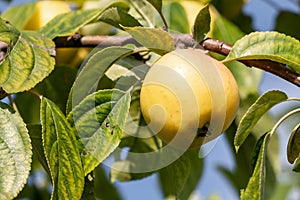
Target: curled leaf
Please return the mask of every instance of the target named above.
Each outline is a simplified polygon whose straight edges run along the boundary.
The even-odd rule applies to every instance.
[[[234,139],[234,143],[236,147],[239,147],[245,140],[250,133],[252,129],[262,116],[271,108],[275,105],[284,101],[288,98],[286,94],[283,92],[276,90],[272,90],[274,91],[269,91],[265,93],[257,99],[253,105],[249,108],[242,118],[238,126],[238,128]]]
[[[288,160],[292,165],[296,159],[299,158],[300,154],[300,124],[298,124],[293,130],[288,142],[287,151],[287,156]]]

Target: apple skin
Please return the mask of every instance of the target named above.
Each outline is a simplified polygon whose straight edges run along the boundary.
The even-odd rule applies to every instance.
[[[158,59],[152,66],[146,75],[141,90],[140,97],[141,111],[145,120],[153,131],[167,144],[171,142],[173,146],[180,148],[193,148],[198,147],[217,137],[229,127],[236,115],[239,105],[239,93],[237,84],[229,69],[225,65],[205,54],[202,51],[193,49],[179,49],[166,54]],[[215,130],[206,134],[206,132],[202,133],[200,129],[208,129],[206,128]],[[177,140],[174,140],[176,135],[180,135]]]

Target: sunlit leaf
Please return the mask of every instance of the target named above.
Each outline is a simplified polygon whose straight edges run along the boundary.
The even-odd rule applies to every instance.
[[[265,177],[265,165],[266,155],[267,143],[269,142],[270,134],[271,133],[266,133],[259,139],[256,145],[254,153],[255,153],[254,157],[255,157],[254,163],[255,165],[254,170],[246,188],[244,188],[246,189],[241,191],[241,200],[262,200],[264,195]]]
[[[105,11],[100,15],[99,20],[105,22],[114,26],[120,29],[124,29],[121,27],[124,26],[129,27],[138,26],[142,26],[136,19],[122,9],[115,7],[113,8],[111,8]],[[122,26],[120,26],[121,24]]]
[[[193,37],[197,42],[201,42],[206,36],[210,29],[210,24],[211,20],[209,8],[209,5],[203,7],[198,14],[195,21],[193,28]]]
[[[190,28],[191,26],[189,23],[187,14],[184,8],[179,2],[175,1],[167,1],[165,2],[164,3],[163,10],[163,14],[165,18],[168,23],[168,27],[170,31],[175,31],[181,33],[189,33],[191,32]]]
[[[84,145],[81,153],[81,158],[83,161],[85,175],[92,171],[96,167],[117,147],[121,140],[122,134],[122,130],[125,124],[125,120],[129,109],[130,101],[130,93],[121,91],[116,89],[109,90],[100,90],[88,96],[76,106],[73,109],[68,116],[68,120],[77,131],[81,142]]]
[[[286,100],[287,99],[287,95],[283,92],[275,90],[271,91],[269,91],[265,93],[257,99],[255,103],[251,106],[242,118],[240,122],[234,139],[234,143],[236,147],[239,147],[244,141],[250,133],[252,129],[261,117],[271,108],[275,105],[280,103]]]
[[[27,181],[31,167],[31,160],[32,154],[31,143],[27,128],[21,117],[5,104],[0,101],[0,170],[0,199],[13,199],[22,190],[24,186]]]
[[[245,36],[241,39],[236,42],[233,47],[229,54],[224,61],[240,60],[255,59],[267,59],[287,65],[299,73],[300,71],[300,41],[296,40],[296,39],[277,32],[255,32]]]
[[[157,15],[155,7],[151,6],[150,2],[147,0],[129,0],[129,1],[132,6],[136,11],[137,16],[140,16],[135,18],[141,18],[144,20],[145,26],[153,28],[155,27],[155,19]]]
[[[125,47],[116,47],[112,46],[104,49],[97,49],[93,52],[91,52],[90,56],[86,62],[85,62],[72,87],[72,91],[69,96],[67,107],[67,112],[70,112],[71,109],[80,102],[88,95],[96,91],[98,83],[101,77],[103,77],[108,68],[113,65],[116,61],[133,53],[133,49]]]
[[[41,101],[41,112],[42,130],[42,134],[44,150],[50,171],[53,185],[52,194],[52,199],[80,199],[83,191],[84,185],[84,173],[79,151],[75,130],[71,128],[62,112],[59,109],[53,102],[43,97]]]
[[[296,159],[300,156],[300,124],[298,124],[293,130],[288,142],[287,149],[287,158],[290,163],[293,164]]]
[[[21,29],[26,25],[28,21],[31,17],[33,12],[34,11],[36,6],[36,2],[32,2],[30,3],[21,4],[19,5],[10,7],[1,14],[1,18],[2,18],[9,21],[10,23],[16,27],[16,28]]]
[[[61,14],[57,16],[40,29],[39,28],[39,32],[53,39],[57,36],[62,35],[73,33],[83,26],[93,21],[104,11],[108,8],[115,6],[120,6],[124,8],[126,5],[124,1],[116,1],[114,0],[104,4],[102,8],[94,9],[83,10],[79,10],[67,13]]]
[[[173,39],[170,34],[163,30],[159,29],[151,28],[137,27],[129,28],[131,27],[126,27],[125,29],[134,39],[145,47],[157,53],[162,55],[168,52],[175,50],[174,40]]]
[[[92,10],[80,10],[72,12],[60,14],[54,18],[44,26],[40,29],[39,28],[38,32],[52,39],[60,35],[69,34],[71,34],[78,30],[81,27],[86,24],[87,24],[92,21],[100,15],[103,11],[104,10],[94,9]]]
[[[34,32],[20,32],[4,20],[0,19],[0,31],[1,41],[8,44],[8,50],[7,54],[5,58],[0,64],[0,86],[8,93],[15,93],[31,89],[33,87],[51,73],[54,68],[54,58],[52,57],[55,53],[54,47],[54,43],[50,39],[40,35]]]

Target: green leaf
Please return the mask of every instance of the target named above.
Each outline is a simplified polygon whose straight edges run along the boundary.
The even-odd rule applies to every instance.
[[[96,91],[98,83],[101,77],[103,77],[107,69],[115,62],[121,58],[133,53],[132,49],[124,47],[116,47],[112,46],[101,50],[97,49],[89,54],[91,55],[85,63],[79,74],[76,79],[72,87],[72,92],[70,93],[67,105],[67,112],[70,112],[71,109],[80,102],[88,95]]]
[[[44,35],[52,39],[60,35],[71,34],[77,31],[78,29],[92,21],[100,15],[103,11],[102,9],[91,9],[89,10],[80,10],[72,12],[66,13],[61,14],[57,16],[50,21],[44,26],[40,29],[38,31],[39,33]]]
[[[148,2],[160,13],[161,13],[162,7],[162,0],[147,0],[147,2]]]
[[[171,51],[175,50],[174,40],[173,39],[171,35],[167,32],[161,29],[152,28],[136,27],[132,28],[128,27],[124,27],[124,28],[134,39],[145,47],[158,54],[162,55]]]
[[[191,166],[190,157],[185,154],[184,153],[181,157],[174,162],[168,166],[160,170],[159,175],[160,181],[164,195],[165,198],[176,199],[178,199],[180,194],[187,183],[188,178],[190,173],[191,173]]]
[[[296,39],[277,32],[255,32],[245,36],[241,39],[236,42],[233,47],[229,54],[224,61],[226,62],[234,60],[260,59],[267,59],[287,65],[293,69],[300,74],[300,41],[296,40]]]
[[[52,199],[80,199],[83,191],[84,185],[84,173],[82,163],[80,158],[79,147],[77,142],[76,133],[70,126],[62,112],[59,109],[53,102],[43,97],[41,101],[41,108],[42,134],[44,150],[50,170],[53,186],[52,195]]]
[[[0,64],[0,86],[8,93],[15,93],[20,92],[31,89],[33,87],[51,73],[54,68],[55,61],[53,57],[54,53],[54,44],[51,40],[40,35],[34,32],[21,32],[21,33],[4,20],[0,19],[0,31],[1,41],[2,41],[8,44],[8,51],[6,56],[4,60]]]
[[[123,29],[122,26],[130,27],[137,26],[142,26],[135,18],[126,12],[122,9],[117,7],[112,8],[108,9],[101,14],[99,18],[99,21],[102,21],[112,25],[120,29]]]
[[[184,8],[179,2],[175,1],[166,1],[165,3],[164,1],[163,11],[163,15],[168,23],[168,26],[169,30],[174,31],[181,33],[190,33],[190,25],[187,16],[187,14]]]
[[[60,35],[64,35],[76,32],[77,30],[87,24],[92,22],[99,17],[100,14],[108,8],[115,6],[127,7],[123,0],[121,1],[114,0],[104,4],[102,8],[83,10],[79,10],[67,13],[61,14],[57,16],[40,29],[37,31],[47,36],[52,39]]]
[[[195,23],[193,27],[193,38],[197,41],[195,42],[200,42],[204,40],[206,36],[210,29],[210,25],[211,19],[209,9],[209,5],[207,5],[201,9],[198,14],[196,18]]]
[[[254,153],[255,153],[254,157],[255,161],[255,165],[254,170],[246,188],[246,189],[241,191],[241,200],[259,200],[263,199],[264,194],[265,176],[265,163],[266,157],[267,143],[269,142],[270,134],[271,133],[266,133],[259,139],[256,145]]]
[[[23,188],[26,182],[30,172],[31,168],[31,162],[32,154],[31,143],[27,128],[21,117],[10,108],[8,106],[1,102],[0,113],[0,179],[0,199],[13,199]]]
[[[269,91],[265,93],[257,99],[253,105],[251,105],[251,106],[242,118],[239,124],[234,140],[234,144],[237,148],[242,145],[242,144],[250,133],[252,129],[261,117],[271,108],[275,105],[280,103],[284,101],[288,98],[286,94],[283,92],[276,90],[272,90],[274,91]]]
[[[122,132],[129,109],[130,101],[130,94],[116,89],[112,89],[110,90],[100,90],[88,96],[70,112],[68,116],[68,120],[71,124],[73,128],[76,128],[81,142],[82,142],[83,148],[81,154],[81,158],[83,161],[85,175],[92,171],[97,166],[117,147],[121,140]]]
[[[151,27],[155,27],[155,20],[157,15],[155,7],[151,6],[151,5],[148,0],[129,0],[130,3],[135,10],[138,17],[135,18],[142,18],[145,23],[145,26]],[[139,21],[141,21],[140,19]]]
[[[287,158],[290,163],[293,164],[296,159],[300,156],[300,124],[298,124],[293,130],[288,142],[287,149]]]
[[[31,17],[33,12],[34,12],[36,6],[36,2],[32,2],[30,3],[21,4],[19,5],[10,7],[1,14],[1,18],[2,18],[8,21],[15,27],[18,29],[23,29],[23,28]]]

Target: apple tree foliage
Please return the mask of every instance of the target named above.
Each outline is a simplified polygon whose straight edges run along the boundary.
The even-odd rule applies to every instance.
[[[267,112],[278,104],[289,101],[299,101],[299,98],[288,97],[283,91],[276,90],[266,92],[260,96],[258,89],[263,71],[245,66],[241,61],[246,60],[268,60],[281,65],[283,71],[287,69],[300,74],[300,43],[297,39],[300,33],[292,19],[300,17],[290,12],[281,12],[277,20],[276,29],[281,32],[253,32],[249,23],[249,18],[242,13],[243,0],[231,0],[201,1],[203,5],[194,21],[194,25],[189,25],[187,13],[180,1],[140,0],[113,0],[101,7],[92,9],[81,9],[80,5],[83,1],[69,1],[77,6],[72,12],[58,16],[37,31],[26,31],[22,29],[30,17],[36,3],[23,4],[8,8],[1,16],[0,23],[1,58],[0,65],[0,76],[1,98],[9,97],[0,102],[0,199],[10,199],[26,197],[33,199],[123,199],[113,184],[114,180],[125,181],[139,180],[155,173],[159,174],[159,178],[164,196],[176,199],[188,199],[201,178],[204,160],[198,157],[199,149],[186,151],[180,158],[164,168],[142,173],[132,173],[111,168],[108,177],[101,163],[110,156],[114,156],[113,166],[131,167],[135,164],[132,159],[122,158],[120,153],[113,150],[127,148],[128,152],[143,153],[160,150],[164,144],[155,136],[144,138],[134,138],[146,129],[124,128],[132,123],[145,124],[139,108],[139,90],[144,76],[150,64],[158,57],[171,51],[182,44],[181,40],[174,41],[173,33],[192,34],[193,40],[192,47],[199,48],[199,44],[208,37],[234,45],[227,57],[211,52],[212,56],[222,61],[230,68],[236,79],[240,89],[241,105],[236,119],[225,134],[234,153],[236,167],[233,171],[220,167],[219,169],[234,187],[242,199],[268,199],[278,195],[285,197],[291,185],[282,186],[275,180],[278,169],[278,137],[276,133],[278,126],[290,116],[300,112],[299,108],[295,108],[286,114],[276,123]],[[70,36],[84,27],[100,21],[109,24],[111,39],[115,35],[122,35],[134,38],[135,42],[117,46],[109,43],[103,48],[96,48],[78,62],[70,64],[62,64],[55,58],[59,45],[56,39],[66,35]],[[300,172],[300,124],[291,131],[287,147],[287,157],[295,172]],[[35,186],[32,182],[38,170],[43,170],[49,177],[44,185]],[[83,48],[78,47],[74,59],[80,57],[79,53]],[[145,66],[134,71],[133,66]],[[285,25],[287,20],[291,25]]]

